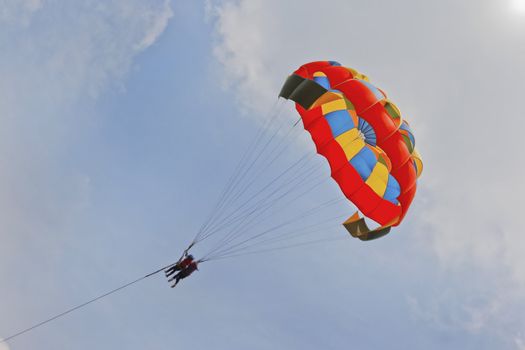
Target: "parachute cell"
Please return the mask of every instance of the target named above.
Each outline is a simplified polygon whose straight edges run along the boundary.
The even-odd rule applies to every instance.
[[[366,76],[353,69],[345,67],[334,61],[320,61],[305,64],[288,77],[281,90],[280,97],[296,102],[296,108],[302,119],[304,127],[310,134],[319,154],[326,158],[331,169],[331,176],[336,181],[346,198],[351,201],[364,216],[381,224],[379,228],[370,231],[364,220],[356,212],[343,224],[352,236],[365,240],[376,239],[390,232],[390,227],[399,225],[406,214],[416,192],[416,180],[421,175],[423,164],[420,156],[415,147],[415,139],[407,121],[403,120],[397,106],[391,102],[383,91],[373,85]]]

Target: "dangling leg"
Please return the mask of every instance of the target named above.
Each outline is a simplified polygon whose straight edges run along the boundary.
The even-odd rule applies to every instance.
[[[165,270],[164,270],[166,277],[170,276],[173,272],[173,266],[170,267]]]
[[[177,285],[181,278],[178,273],[174,278],[175,278],[175,283],[170,287],[173,288]]]
[[[174,265],[165,270],[165,273],[166,277],[169,277],[175,273],[175,272],[180,270],[181,269],[179,265],[180,264],[175,264],[177,265]]]

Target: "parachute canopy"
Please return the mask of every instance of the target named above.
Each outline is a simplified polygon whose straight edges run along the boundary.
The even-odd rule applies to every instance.
[[[351,216],[343,224],[352,236],[365,240],[378,238],[388,233],[391,227],[399,225],[405,216],[416,193],[416,180],[421,175],[423,163],[415,147],[415,139],[407,121],[402,118],[399,109],[389,100],[384,92],[370,83],[368,77],[350,68],[344,67],[333,61],[319,61],[305,64],[295,71],[285,82],[279,96],[296,102],[296,108],[302,119],[304,127],[310,134],[319,154],[325,157],[330,165],[332,178],[336,181],[346,198],[351,201],[364,216],[380,224],[379,228],[371,230],[357,212]]]

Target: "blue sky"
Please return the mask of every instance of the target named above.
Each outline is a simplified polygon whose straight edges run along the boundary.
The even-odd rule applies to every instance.
[[[517,2],[485,0],[423,2],[404,0],[398,2],[330,0],[320,7],[317,2],[301,0],[177,1],[112,1],[9,0],[0,3],[0,251],[0,338],[8,335],[158,268],[177,258],[208,215],[242,153],[261,124],[287,74],[306,61],[329,58],[362,71],[389,94],[412,125],[426,166],[416,199],[401,229],[371,245],[349,240],[205,263],[199,272],[172,291],[160,275],[16,339],[0,349],[171,349],[175,348],[258,349],[385,349],[525,349],[525,319],[520,311],[525,307],[525,264],[520,214],[523,170],[519,150],[523,122],[520,99],[525,73],[525,18]],[[283,159],[283,166],[310,147],[302,136]],[[336,188],[328,181],[318,190],[330,199]],[[282,117],[293,122],[293,105],[286,104]],[[317,200],[319,193],[304,198],[305,204]],[[344,234],[343,230],[331,229],[327,234]],[[319,158],[319,172],[328,171]]]

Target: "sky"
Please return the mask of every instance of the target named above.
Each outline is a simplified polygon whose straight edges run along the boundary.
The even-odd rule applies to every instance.
[[[2,0],[0,8],[0,339],[176,260],[208,216],[247,146],[265,121],[286,76],[302,64],[314,60],[335,60],[365,73],[393,99],[413,128],[425,166],[411,210],[400,228],[381,240],[365,243],[353,239],[210,262],[172,291],[161,276],[152,277],[86,308],[3,344],[0,350],[51,349],[171,349],[175,348],[256,349],[385,349],[525,349],[525,245],[521,224],[524,167],[520,150],[524,121],[520,96],[525,87],[525,2],[518,0],[367,1],[329,0],[322,2],[307,0],[168,1],[111,0]],[[310,149],[304,134],[284,160],[288,162]],[[283,117],[293,122],[293,104],[283,104]],[[325,183],[319,191],[335,194],[334,183]],[[319,172],[329,174],[319,158]],[[303,201],[316,201],[312,194]],[[330,233],[345,234],[341,228]]]

